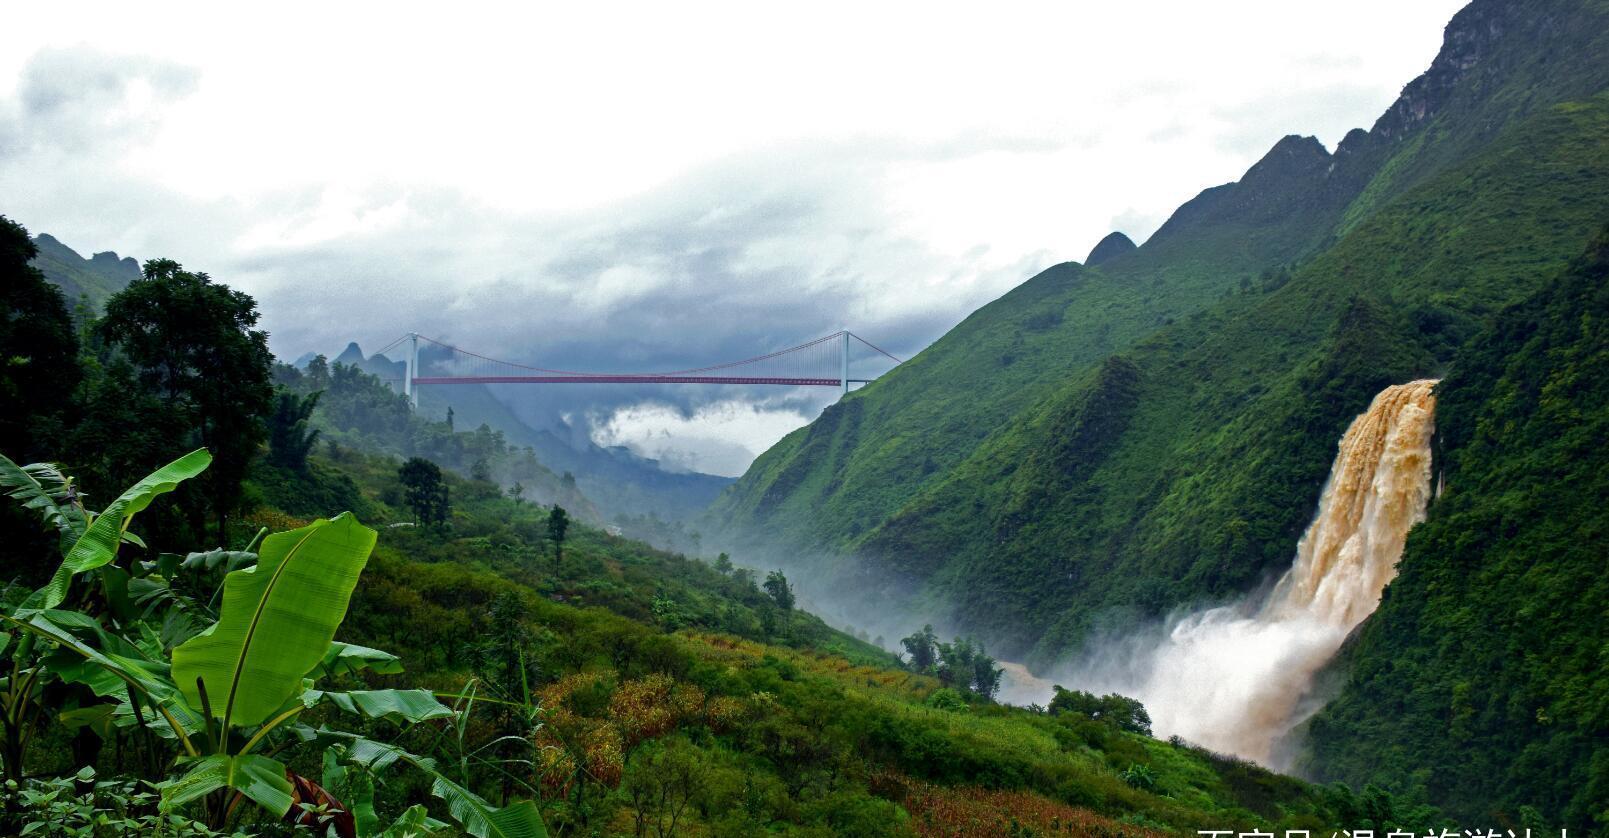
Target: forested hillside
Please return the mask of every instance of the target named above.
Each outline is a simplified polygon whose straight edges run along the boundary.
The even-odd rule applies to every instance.
[[[1609,653],[1602,641],[1609,600],[1604,558],[1609,555],[1609,381],[1609,234],[1607,228],[1564,273],[1507,311],[1460,352],[1439,389],[1438,443],[1444,488],[1426,523],[1414,531],[1380,608],[1331,668],[1343,684],[1340,694],[1310,725],[1308,770],[1321,777],[1399,782],[1474,819],[1531,805],[1568,824],[1604,824],[1609,818],[1609,683],[1603,676]]]
[[[1448,505],[1468,504],[1465,515],[1433,505],[1433,521],[1403,558],[1403,579],[1337,670],[1358,672],[1334,710],[1314,724],[1316,774],[1389,782],[1473,816],[1517,819],[1522,805],[1548,823],[1602,821],[1606,799],[1590,743],[1605,741],[1603,697],[1586,685],[1602,667],[1602,606],[1577,574],[1603,571],[1592,525],[1565,502],[1528,497],[1521,513],[1503,469],[1537,468],[1535,480],[1571,455],[1539,451],[1521,423],[1523,391],[1480,391],[1472,381],[1530,332],[1502,311],[1539,293],[1609,220],[1609,3],[1501,3],[1476,0],[1450,22],[1440,55],[1370,130],[1350,133],[1330,155],[1314,140],[1286,137],[1238,182],[1202,192],[1138,249],[1098,247],[1094,265],[1057,265],[975,313],[930,348],[773,447],[711,509],[736,545],[781,544],[840,598],[864,597],[878,612],[934,616],[990,639],[1001,652],[1045,665],[1081,651],[1102,630],[1121,630],[1187,606],[1234,601],[1286,569],[1315,506],[1340,434],[1385,385],[1448,376],[1438,421],[1447,423]],[[1560,538],[1547,566],[1518,564],[1519,547],[1489,540],[1524,520],[1535,538]],[[1579,296],[1531,304],[1534,324],[1592,323],[1589,304]],[[1540,397],[1551,408],[1601,419],[1593,388],[1558,385]],[[1464,577],[1450,589],[1415,573],[1436,574],[1457,556]],[[1501,315],[1511,326],[1502,352],[1480,338]],[[1580,503],[1601,505],[1605,496],[1582,468]],[[1506,603],[1482,618],[1457,590]],[[1435,774],[1437,742],[1467,767]],[[1563,534],[1584,526],[1582,547],[1563,549]],[[1517,431],[1513,438],[1474,416],[1491,414]],[[1549,614],[1522,632],[1503,628]],[[1525,387],[1551,372],[1539,363]],[[1582,597],[1562,609],[1565,590]]]
[[[1608,212],[1609,155],[1603,55],[1609,14],[1602,3],[1514,4],[1476,2],[1450,22],[1442,54],[1370,131],[1350,133],[1332,156],[1311,139],[1285,138],[1238,183],[1210,189],[1184,206],[1144,246],[1093,267],[1058,265],[981,309],[927,350],[770,449],[711,510],[737,542],[774,540],[836,565],[843,591],[912,591],[962,624],[1045,660],[1076,646],[1100,620],[1245,592],[1287,561],[1312,509],[1339,432],[1383,384],[1439,373],[1490,314],[1524,296],[1580,249]]]

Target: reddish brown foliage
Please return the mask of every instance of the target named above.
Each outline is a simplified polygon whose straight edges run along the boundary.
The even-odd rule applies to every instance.
[[[1117,822],[1088,810],[1055,802],[1033,792],[993,790],[974,786],[942,787],[898,775],[884,774],[870,778],[873,793],[898,801],[911,814],[914,830],[923,838],[1012,838],[1023,834],[1097,836],[1104,838],[1147,838],[1164,834]]]

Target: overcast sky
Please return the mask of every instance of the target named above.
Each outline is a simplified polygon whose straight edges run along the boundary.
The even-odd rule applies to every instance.
[[[1433,56],[1458,1],[987,4],[552,4],[274,4],[250,15],[237,4],[35,3],[9,9],[0,37],[0,212],[81,251],[170,257],[258,297],[276,354],[335,353],[351,339],[373,349],[412,329],[489,354],[558,367],[621,370],[673,369],[767,352],[847,327],[898,354],[913,354],[973,310],[1049,264],[1078,258],[1113,228],[1143,241],[1177,205],[1206,187],[1235,179],[1285,133],[1314,134],[1331,147],[1350,127],[1367,127]],[[704,470],[736,475],[767,445],[820,410],[826,393],[668,390],[567,393],[565,411],[606,440]]]

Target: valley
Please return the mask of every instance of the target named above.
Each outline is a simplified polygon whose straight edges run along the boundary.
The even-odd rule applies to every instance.
[[[0,99],[0,148],[37,163],[22,175],[0,155],[0,183],[24,183],[99,142],[130,148],[90,191],[1,199],[0,265],[0,834],[52,836],[853,836],[916,838],[1331,834],[1609,835],[1609,98],[1609,4],[1601,0],[1471,0],[1448,19],[1436,50],[1373,122],[1330,137],[1273,133],[1233,164],[1239,178],[1203,190],[1154,219],[1108,190],[1043,198],[1055,164],[1120,142],[1205,143],[1154,79],[1079,103],[1126,124],[1021,118],[1020,133],[948,129],[925,141],[863,128],[896,111],[914,122],[979,98],[901,36],[884,47],[917,71],[817,138],[810,98],[736,97],[776,124],[723,151],[718,120],[673,95],[629,147],[575,140],[558,159],[605,157],[628,200],[605,203],[607,177],[575,175],[581,197],[502,195],[440,186],[489,160],[512,161],[476,182],[513,184],[547,162],[456,136],[390,159],[379,141],[363,147],[388,167],[361,189],[331,178],[301,195],[175,186],[117,225],[82,210],[158,163],[184,170],[170,119],[225,111],[208,95],[251,76],[221,50],[184,69],[43,46]],[[1025,247],[1031,230],[957,232],[1005,194],[1031,208],[1115,200],[1107,233]],[[458,68],[425,85],[376,74],[374,90],[510,119],[505,78]],[[621,57],[627,77],[684,77],[683,62]],[[1262,79],[1313,96],[1340,114],[1353,88]],[[1299,64],[1327,78],[1371,70],[1316,50]],[[584,137],[582,119],[497,136]],[[376,343],[404,315],[440,330]],[[1137,196],[1167,167],[1124,173]],[[1209,121],[1258,123],[1246,109],[1218,109]]]

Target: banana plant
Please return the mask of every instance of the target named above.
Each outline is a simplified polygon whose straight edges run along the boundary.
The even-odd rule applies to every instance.
[[[420,770],[432,779],[432,794],[445,802],[451,815],[467,833],[475,838],[546,838],[546,830],[534,803],[527,799],[498,809],[439,770],[434,759],[416,755],[396,745],[325,728],[318,731],[320,737],[344,744],[333,749],[338,758],[360,768],[372,775],[401,762]]]
[[[22,679],[6,682],[34,695],[38,674],[47,672],[114,704],[80,706],[62,714],[76,723],[137,728],[177,749],[177,776],[161,785],[163,806],[171,810],[200,800],[213,824],[222,827],[246,800],[274,816],[305,824],[312,811],[332,812],[335,834],[357,838],[406,834],[433,824],[417,806],[383,829],[372,815],[372,788],[354,780],[359,799],[350,809],[309,779],[290,772],[275,756],[285,747],[312,742],[340,743],[339,753],[352,755],[353,775],[372,779],[374,755],[413,765],[434,777],[433,789],[466,831],[481,838],[527,838],[546,834],[534,804],[525,801],[498,809],[434,770],[434,761],[327,727],[314,731],[293,721],[314,706],[413,725],[456,715],[427,690],[320,690],[321,679],[367,669],[384,675],[402,672],[400,661],[388,653],[333,640],[377,537],[349,513],[261,539],[258,551],[165,555],[125,570],[114,564],[119,544],[135,540],[126,532],[131,518],[163,493],[207,467],[211,457],[203,450],[184,456],[136,484],[98,515],[82,509],[68,479],[42,467],[0,462],[0,486],[62,532],[64,561],[49,583],[5,614],[0,652],[12,645],[13,659],[34,661]],[[80,612],[60,609],[76,576],[98,570],[113,614],[124,617],[117,631]],[[227,570],[214,601],[202,605],[170,587],[179,574]],[[177,611],[192,619],[213,616],[211,625],[170,647],[167,627]],[[37,643],[53,651],[19,657],[16,648]],[[152,627],[158,607],[166,613],[163,631]]]
[[[119,546],[126,542],[143,546],[138,538],[127,530],[131,519],[160,495],[173,490],[181,482],[200,473],[211,463],[211,455],[201,448],[166,465],[129,488],[99,514],[86,510],[76,485],[59,467],[48,463],[20,465],[0,454],[0,492],[41,515],[46,525],[58,532],[63,560],[48,584],[1,614],[7,621],[60,606],[74,577],[87,571],[108,567],[115,560]],[[20,779],[24,754],[40,710],[38,703],[48,671],[35,660],[35,635],[24,631],[13,642],[10,633],[0,634],[0,654],[8,653],[10,667],[0,682],[0,758],[7,778]]]
[[[209,466],[213,457],[204,449],[197,449],[159,469],[130,487],[98,514],[89,513],[78,503],[70,479],[54,480],[60,472],[44,466],[17,467],[15,463],[1,456],[0,471],[9,494],[39,512],[63,534],[64,543],[70,542],[61,564],[49,582],[21,604],[19,611],[37,611],[55,609],[65,601],[72,579],[79,574],[107,566],[116,559],[119,546],[126,541],[138,544],[138,539],[127,530],[134,516],[149,506],[158,496],[173,491],[181,481],[195,477]],[[44,475],[50,483],[39,481]]]

